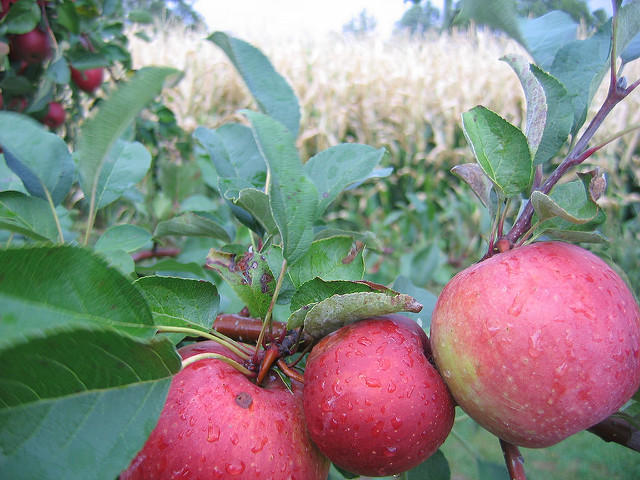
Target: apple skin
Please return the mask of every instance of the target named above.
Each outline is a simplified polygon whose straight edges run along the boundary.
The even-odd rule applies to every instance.
[[[45,125],[46,125],[52,129],[55,129],[61,126],[65,122],[66,114],[64,109],[62,105],[58,102],[50,102],[48,105],[47,112],[44,117],[40,121]]]
[[[50,56],[51,52],[50,40],[46,33],[37,28],[24,34],[15,35],[11,36],[10,43],[10,58],[13,60],[19,60],[27,62],[29,64],[37,64],[42,62]]]
[[[413,320],[399,315],[390,315],[360,321],[343,327],[323,338],[311,351],[305,367],[304,404],[305,420],[312,439],[323,453],[335,464],[353,473],[370,476],[386,476],[406,471],[421,463],[435,452],[449,434],[454,420],[454,404],[445,384],[428,359],[429,352],[427,335]]]
[[[172,382],[166,403],[158,422],[143,448],[133,460],[127,470],[120,475],[120,480],[188,478],[192,480],[234,479],[243,480],[268,479],[326,480],[330,464],[311,442],[304,426],[302,410],[302,387],[294,382],[293,395],[277,376],[267,379],[264,387],[258,387],[241,373],[220,360],[204,359],[193,363],[176,374]],[[215,352],[239,361],[233,353],[211,341],[204,341],[181,348],[178,353],[184,358],[207,352]]]
[[[88,93],[92,93],[103,84],[104,72],[103,68],[99,68],[83,70],[79,70],[72,67],[70,68],[72,81],[82,90]]]
[[[496,255],[457,274],[444,288],[433,312],[431,328],[431,344],[436,363],[457,403],[477,422],[499,437],[516,445],[533,448],[547,447],[601,421],[619,409],[640,387],[640,311],[629,288],[613,269],[591,252],[577,246],[560,242],[541,242],[518,248]]]

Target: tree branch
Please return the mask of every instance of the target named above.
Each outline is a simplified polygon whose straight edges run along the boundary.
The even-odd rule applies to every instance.
[[[640,452],[640,431],[625,419],[618,416],[612,416],[586,430],[596,435],[607,442],[614,442],[636,451]]]

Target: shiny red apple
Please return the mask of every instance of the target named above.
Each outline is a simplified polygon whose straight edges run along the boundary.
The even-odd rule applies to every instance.
[[[186,478],[191,480],[234,479],[242,480],[269,479],[326,480],[330,463],[312,443],[305,429],[302,414],[302,387],[294,382],[292,394],[277,376],[266,379],[264,387],[259,387],[231,366],[217,359],[204,359],[191,364],[178,373],[173,379],[165,406],[157,424],[143,448],[133,460],[127,470],[120,475],[120,480],[156,480]],[[184,359],[205,352],[215,352],[239,361],[235,355],[211,340],[183,347],[179,352]]]
[[[427,335],[413,320],[398,315],[364,320],[345,326],[322,339],[313,349],[308,357],[304,377],[304,412],[309,433],[319,449],[337,465],[353,473],[370,476],[384,476],[397,474],[415,467],[433,454],[444,441],[452,428],[454,417],[454,404],[444,382],[428,359],[429,352]]]
[[[546,447],[599,422],[616,411],[637,391],[640,384],[640,310],[629,288],[616,272],[595,254],[577,246],[560,242],[541,242],[518,248],[496,255],[459,273],[443,289],[433,313],[431,328],[431,343],[436,363],[457,403],[476,421],[502,439],[523,447]]]
[[[88,93],[92,93],[103,83],[104,73],[103,68],[80,70],[71,67],[71,77],[74,83],[82,90]]]
[[[10,41],[10,59],[16,61],[23,61],[29,64],[35,64],[40,63],[47,59],[51,54],[51,47],[48,34],[37,28],[27,33],[11,36]]]

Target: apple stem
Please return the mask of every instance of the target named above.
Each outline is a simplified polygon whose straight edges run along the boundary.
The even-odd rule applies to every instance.
[[[511,480],[526,480],[526,475],[524,469],[524,459],[517,446],[501,439],[499,440],[503,453],[507,469]]]
[[[294,369],[292,365],[287,364],[281,357],[277,361],[277,365],[282,371],[284,373],[289,377],[299,382],[300,383],[304,384],[304,376],[298,371]]]
[[[207,353],[197,354],[190,357],[182,361],[182,370],[191,364],[201,360],[208,359],[216,359],[224,362],[231,366],[237,370],[241,373],[248,377],[254,377],[256,374],[243,366],[239,363],[232,359],[221,354],[210,352]]]
[[[156,326],[158,333],[183,333],[195,337],[203,337],[214,341],[228,349],[241,358],[247,360],[251,357],[251,353],[247,352],[235,341],[219,333],[214,331],[211,333],[186,327],[166,326]]]
[[[256,382],[259,386],[262,383],[272,365],[280,358],[280,351],[277,345],[272,343],[267,350],[261,363],[260,366],[257,377]]]

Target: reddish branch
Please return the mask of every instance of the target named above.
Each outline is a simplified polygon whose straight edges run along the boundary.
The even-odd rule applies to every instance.
[[[178,248],[156,248],[142,251],[132,254],[133,262],[138,262],[146,259],[168,257],[175,257],[179,255],[180,251]]]
[[[260,333],[262,326],[262,320],[259,318],[247,317],[240,314],[219,314],[216,319],[213,326],[215,330],[233,339],[244,342],[256,342]],[[274,336],[281,336],[286,333],[286,324],[279,322],[273,322],[273,326]]]
[[[524,469],[524,460],[517,446],[500,439],[500,445],[502,449],[507,469],[511,480],[526,480],[526,475]]]
[[[598,436],[606,442],[614,442],[627,447],[633,450],[640,452],[640,431],[629,422],[621,417],[611,416],[598,424],[588,429],[588,431]]]

